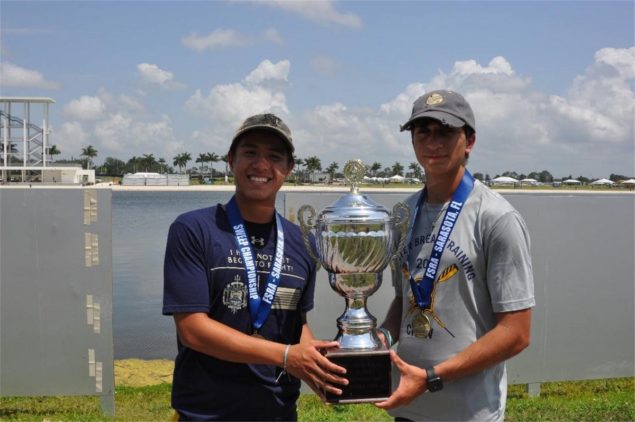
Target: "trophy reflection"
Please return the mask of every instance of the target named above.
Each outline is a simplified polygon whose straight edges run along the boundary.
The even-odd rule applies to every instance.
[[[337,319],[338,333],[334,340],[340,341],[340,348],[327,351],[326,356],[333,362],[346,368],[349,384],[342,388],[343,393],[340,397],[327,392],[326,399],[327,403],[355,403],[381,401],[391,395],[391,363],[388,349],[379,339],[376,333],[376,319],[367,310],[367,298],[381,287],[383,271],[403,247],[410,213],[408,207],[400,203],[394,206],[392,215],[382,206],[358,192],[357,186],[366,173],[366,168],[360,159],[346,162],[344,169],[344,177],[351,186],[351,191],[326,208],[316,217],[316,210],[308,204],[298,210],[298,219],[307,248],[311,254],[313,249],[309,244],[309,232],[314,229],[318,257],[313,257],[320,262],[328,273],[330,287],[346,299],[345,312]]]

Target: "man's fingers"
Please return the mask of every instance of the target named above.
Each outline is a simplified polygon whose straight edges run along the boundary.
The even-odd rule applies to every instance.
[[[391,409],[397,406],[396,401],[394,394],[386,400],[381,402],[378,402],[374,403],[375,406],[382,409],[387,410]]]
[[[344,367],[337,365],[329,360],[325,357],[322,357],[319,362],[319,366],[323,371],[332,373],[334,374],[345,375],[347,371]]]
[[[407,403],[405,403],[401,390],[398,387],[387,400],[380,402],[374,403],[376,406],[385,410],[391,409]]]
[[[348,385],[349,381],[345,378],[341,377],[336,374],[332,372],[322,370],[322,374],[321,376],[322,380],[327,382],[331,384],[346,385]]]
[[[398,355],[394,350],[390,350],[390,353],[391,361],[396,365],[400,372],[404,372],[401,370],[405,368],[408,364],[399,357]]]

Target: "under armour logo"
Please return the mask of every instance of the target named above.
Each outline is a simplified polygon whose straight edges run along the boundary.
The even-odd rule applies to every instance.
[[[265,239],[261,237],[251,236],[251,243],[255,246],[257,245],[262,247],[265,243],[264,240]]]

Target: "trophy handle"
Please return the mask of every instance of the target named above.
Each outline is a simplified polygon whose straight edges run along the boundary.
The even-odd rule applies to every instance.
[[[395,220],[395,225],[398,227],[399,239],[398,245],[393,255],[393,259],[396,259],[401,253],[404,247],[407,240],[407,231],[411,214],[410,209],[406,204],[400,202],[394,205],[392,212],[392,215]]]
[[[297,215],[299,223],[301,230],[304,243],[308,253],[312,259],[316,261],[319,266],[320,261],[315,254],[312,246],[309,241],[309,235],[312,229],[316,228],[315,227],[314,219],[316,215],[315,209],[310,205],[304,205],[299,208]]]

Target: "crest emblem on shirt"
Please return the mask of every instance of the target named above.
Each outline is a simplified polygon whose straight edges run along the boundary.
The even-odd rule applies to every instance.
[[[226,285],[224,289],[222,298],[223,304],[233,312],[231,313],[236,313],[237,311],[246,307],[247,305],[247,289],[245,285],[241,280],[240,274],[234,277],[234,281]]]

